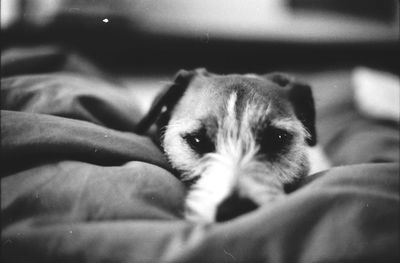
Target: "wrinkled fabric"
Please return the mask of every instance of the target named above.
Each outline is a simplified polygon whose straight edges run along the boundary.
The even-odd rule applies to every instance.
[[[30,60],[25,60],[25,56],[19,57],[26,65],[20,69],[13,58],[13,73],[2,79],[1,146],[2,173],[1,186],[2,262],[278,262],[399,262],[399,169],[398,158],[384,147],[368,153],[357,153],[357,147],[352,146],[350,153],[345,150],[347,134],[361,138],[364,131],[368,129],[367,120],[351,124],[327,135],[321,134],[324,144],[338,163],[347,161],[346,166],[333,168],[307,178],[284,199],[225,223],[205,224],[185,221],[182,216],[185,189],[173,174],[160,149],[148,138],[131,132],[142,115],[136,108],[135,99],[127,96],[124,90],[93,66],[87,71],[75,67],[67,52],[64,60],[53,61],[54,53],[34,50],[26,51]],[[42,63],[42,61],[58,64],[54,71],[41,70],[32,73],[28,63]],[[362,138],[361,152],[372,145]],[[387,128],[386,138],[398,139]],[[338,111],[331,110],[333,118],[339,118]],[[328,111],[323,117],[329,118]],[[386,163],[369,163],[382,161]]]
[[[102,261],[121,262],[398,262],[399,228],[398,164],[369,164],[332,169],[292,194],[287,199],[223,224],[204,225],[186,222],[173,215],[174,207],[172,203],[181,197],[176,184],[166,184],[159,169],[147,170],[143,175],[139,163],[130,173],[128,168],[111,167],[107,168],[72,162],[64,162],[57,165],[43,166],[3,179],[2,186],[2,254],[6,262],[98,262]],[[54,173],[58,168],[62,173]]]
[[[101,165],[121,165],[131,160],[143,161],[160,166],[165,168],[169,167],[160,150],[153,143],[149,138],[131,133],[123,132],[96,125],[88,122],[48,115],[22,112],[8,111],[2,111],[1,136],[2,143],[1,156],[4,170],[15,169],[55,159],[80,160]]]

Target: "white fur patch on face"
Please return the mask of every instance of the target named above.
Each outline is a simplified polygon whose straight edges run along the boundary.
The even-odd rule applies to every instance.
[[[237,98],[237,93],[232,93],[229,98],[226,107],[226,116],[219,122],[217,135],[216,152],[208,154],[201,159],[196,167],[190,172],[201,176],[188,194],[186,202],[186,218],[197,221],[204,221],[211,222],[215,220],[218,205],[236,189],[238,190],[240,195],[247,196],[254,196],[253,200],[259,203],[263,203],[283,194],[283,188],[277,177],[273,176],[264,176],[268,169],[264,163],[257,161],[256,156],[258,152],[258,147],[251,131],[251,118],[255,117],[255,113],[260,114],[259,109],[247,105],[243,114],[241,123],[238,123],[235,106]],[[253,179],[258,177],[251,174],[258,174],[264,177],[261,182]],[[265,110],[262,115],[266,114]]]
[[[216,147],[216,152],[205,155],[198,163],[198,165],[190,172],[200,176],[198,180],[188,194],[186,201],[186,218],[196,221],[202,221],[211,222],[215,220],[216,213],[218,205],[230,194],[237,181],[236,171],[237,167],[240,163],[242,158],[242,154],[246,152],[245,147],[250,149],[253,145],[243,145],[239,143],[239,132],[236,117],[235,106],[237,98],[236,92],[229,97],[226,109],[227,115],[223,122],[219,122]]]
[[[248,198],[260,205],[273,201],[284,196],[283,184],[307,172],[308,162],[305,152],[305,139],[307,133],[300,121],[294,118],[279,118],[270,122],[275,127],[293,133],[293,140],[289,152],[281,155],[277,160],[267,160],[260,157],[258,144],[252,132],[252,128],[255,124],[266,121],[266,117],[270,114],[271,108],[264,105],[248,102],[238,119],[236,107],[237,95],[234,91],[229,97],[224,108],[223,115],[218,121],[218,128],[215,140],[215,152],[209,153],[201,157],[193,151],[181,135],[199,129],[201,125],[200,121],[187,118],[177,120],[172,118],[165,132],[163,142],[165,151],[172,165],[183,172],[183,180],[188,180],[199,177],[193,186],[189,189],[186,204],[185,217],[190,220],[211,222],[215,221],[218,206],[235,190],[240,196]]]

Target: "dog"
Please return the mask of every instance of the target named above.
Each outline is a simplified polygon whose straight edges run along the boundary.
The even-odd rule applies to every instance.
[[[148,113],[139,124],[136,132],[142,134],[149,130],[152,125],[156,124],[158,142],[179,178],[187,187],[188,191],[185,206],[185,217],[190,220],[208,222],[225,221],[269,203],[281,199],[286,195],[285,186],[296,182],[310,173],[310,154],[317,142],[315,123],[315,108],[311,87],[284,73],[272,73],[263,75],[247,74],[216,75],[202,68],[189,71],[182,70],[177,73],[172,84],[165,89],[154,101]]]

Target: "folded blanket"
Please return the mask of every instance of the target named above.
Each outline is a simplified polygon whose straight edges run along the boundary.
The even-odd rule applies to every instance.
[[[125,90],[86,62],[74,64],[68,52],[63,60],[51,60],[48,51],[37,53],[37,48],[29,55],[11,59],[5,65],[7,76],[2,79],[1,148],[2,172],[1,188],[2,262],[308,262],[398,262],[400,258],[398,251],[399,243],[399,164],[394,162],[351,165],[331,169],[307,178],[287,198],[226,223],[198,224],[183,220],[182,211],[185,189],[175,177],[160,150],[150,139],[131,132],[142,115],[135,106],[135,98],[128,96]],[[38,66],[50,62],[54,71]],[[82,69],[76,65],[89,65]],[[356,135],[354,127],[350,134]],[[17,67],[20,62],[25,67]]]
[[[169,175],[154,167],[150,169],[139,163],[132,167],[102,167],[78,162],[64,161],[27,170],[2,180],[2,255],[5,262],[223,262],[398,262],[399,228],[398,164],[371,164],[332,169],[291,195],[285,200],[223,224],[207,225],[197,225],[177,219],[173,214],[182,196],[179,185],[174,182],[167,183],[165,179]]]

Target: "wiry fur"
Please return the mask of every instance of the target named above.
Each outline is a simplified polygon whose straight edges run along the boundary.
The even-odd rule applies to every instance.
[[[184,145],[175,145],[179,132],[184,126],[185,131],[198,128],[194,122],[190,123],[186,120],[172,120],[166,130],[164,141],[164,147],[171,162],[176,167],[183,171],[183,179],[189,180],[195,177],[199,178],[189,191],[186,203],[186,217],[191,219],[213,221],[215,217],[217,206],[230,194],[235,190],[243,197],[249,198],[260,205],[280,197],[284,194],[283,184],[307,172],[308,163],[304,151],[305,146],[304,139],[307,134],[300,122],[293,119],[284,119],[271,122],[277,127],[282,128],[295,132],[296,136],[290,151],[286,156],[281,156],[278,162],[269,162],[259,157],[259,148],[252,132],[252,126],[263,121],[268,116],[269,108],[262,105],[247,103],[239,123],[236,115],[235,104],[237,97],[237,93],[232,93],[228,99],[224,117],[218,121],[218,131],[216,137],[216,151],[205,155],[198,160],[188,147]]]
[[[233,74],[227,75],[218,75],[208,72],[204,68],[191,71],[180,70],[177,74],[173,83],[157,96],[149,112],[138,125],[137,132],[142,133],[150,128],[152,124],[156,124],[160,135],[160,145],[172,166],[177,170],[181,180],[188,186],[185,214],[187,219],[207,221],[214,221],[219,207],[238,196],[252,201],[251,205],[264,205],[284,196],[284,185],[308,174],[310,168],[310,161],[314,165],[316,159],[319,166],[311,165],[311,171],[314,172],[329,167],[328,162],[320,158],[320,151],[316,148],[315,111],[311,88],[307,85],[295,81],[292,77],[279,73],[272,73],[260,76],[252,74],[242,75]],[[277,132],[281,135],[288,135],[290,139],[281,145],[276,144]],[[236,209],[236,203],[232,206]]]

